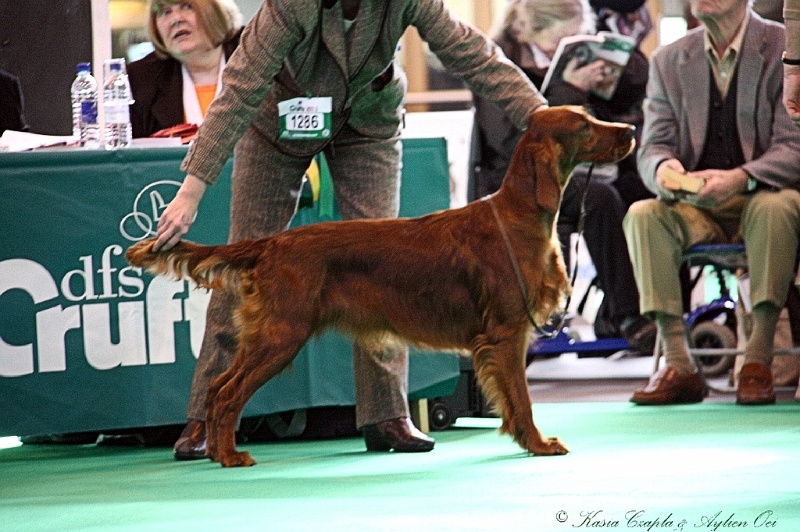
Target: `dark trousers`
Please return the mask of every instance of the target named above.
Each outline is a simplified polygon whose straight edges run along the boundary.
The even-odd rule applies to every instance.
[[[618,328],[624,318],[639,315],[639,296],[622,226],[622,222],[627,210],[627,206],[616,189],[609,184],[593,180],[588,184],[588,192],[585,196],[585,212],[583,235],[589,254],[597,273],[597,285],[604,293],[604,310],[614,327]],[[582,201],[587,184],[585,177],[573,177],[564,190],[558,222],[558,231],[564,252],[565,260],[569,261],[569,235],[577,231]]]

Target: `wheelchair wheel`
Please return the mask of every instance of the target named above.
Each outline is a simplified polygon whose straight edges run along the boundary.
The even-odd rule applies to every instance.
[[[735,333],[727,326],[712,321],[700,322],[691,329],[689,341],[691,347],[712,349],[717,348],[735,348],[737,342]],[[719,376],[724,374],[734,366],[734,356],[701,356],[695,358],[698,363],[703,374],[707,376]]]
[[[429,407],[429,421],[430,429],[436,431],[444,430],[450,427],[455,420],[452,411],[444,401],[434,400]]]

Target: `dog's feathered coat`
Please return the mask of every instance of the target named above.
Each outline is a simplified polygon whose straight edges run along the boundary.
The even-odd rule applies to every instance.
[[[534,320],[542,324],[559,305],[570,286],[553,229],[562,189],[575,165],[582,162],[609,163],[623,158],[634,146],[632,127],[623,124],[600,122],[578,107],[553,107],[532,113],[528,129],[518,144],[502,187],[496,194],[461,208],[410,219],[344,221],[302,226],[270,237],[217,246],[203,246],[184,241],[169,250],[152,253],[153,239],[131,246],[126,255],[130,263],[157,273],[191,278],[203,288],[229,287],[237,292],[241,300],[235,315],[239,327],[238,350],[234,364],[213,382],[207,398],[208,456],[225,466],[254,465],[249,453],[235,451],[235,426],[242,409],[255,391],[292,361],[309,337],[329,327],[339,328],[361,342],[405,341],[436,349],[454,349],[471,353],[481,390],[504,420],[500,431],[510,433],[522,448],[537,455],[566,454],[567,448],[556,438],[544,438],[534,425],[525,371],[525,356],[531,328],[513,262],[517,260]],[[514,255],[509,253],[493,210],[498,214]]]

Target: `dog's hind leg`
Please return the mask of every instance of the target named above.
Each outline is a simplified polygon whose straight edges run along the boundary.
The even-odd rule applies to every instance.
[[[536,455],[559,455],[568,453],[566,446],[557,438],[544,438],[534,423],[525,369],[525,360],[528,338],[526,333],[510,338],[501,340],[489,345],[483,345],[475,349],[473,359],[477,378],[483,392],[489,402],[493,403],[498,413],[503,419],[501,433],[509,433],[522,448]]]
[[[237,452],[235,438],[236,425],[243,409],[250,397],[263,385],[287,366],[295,357],[310,335],[301,333],[299,324],[286,323],[279,326],[272,326],[261,334],[240,338],[239,351],[232,367],[216,380],[209,392],[207,403],[208,437],[208,453],[212,460],[217,461],[224,467],[249,466],[256,463],[248,452]],[[282,330],[284,338],[280,339],[281,335],[277,332]]]
[[[216,413],[214,406],[216,404],[218,395],[223,386],[229,382],[236,373],[236,365],[234,362],[233,366],[218,376],[210,385],[207,393],[205,405],[206,411],[206,430],[207,444],[206,455],[213,461],[219,461],[217,449],[218,435],[217,433],[218,421],[215,417]]]

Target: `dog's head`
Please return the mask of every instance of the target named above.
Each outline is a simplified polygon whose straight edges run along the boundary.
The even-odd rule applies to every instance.
[[[602,121],[590,116],[582,106],[554,106],[532,113],[529,119],[527,130],[518,143],[509,170],[509,174],[521,172],[536,181],[537,202],[540,207],[552,212],[557,211],[560,198],[560,192],[574,168],[581,163],[613,163],[627,156],[635,146],[634,128],[627,124]]]

